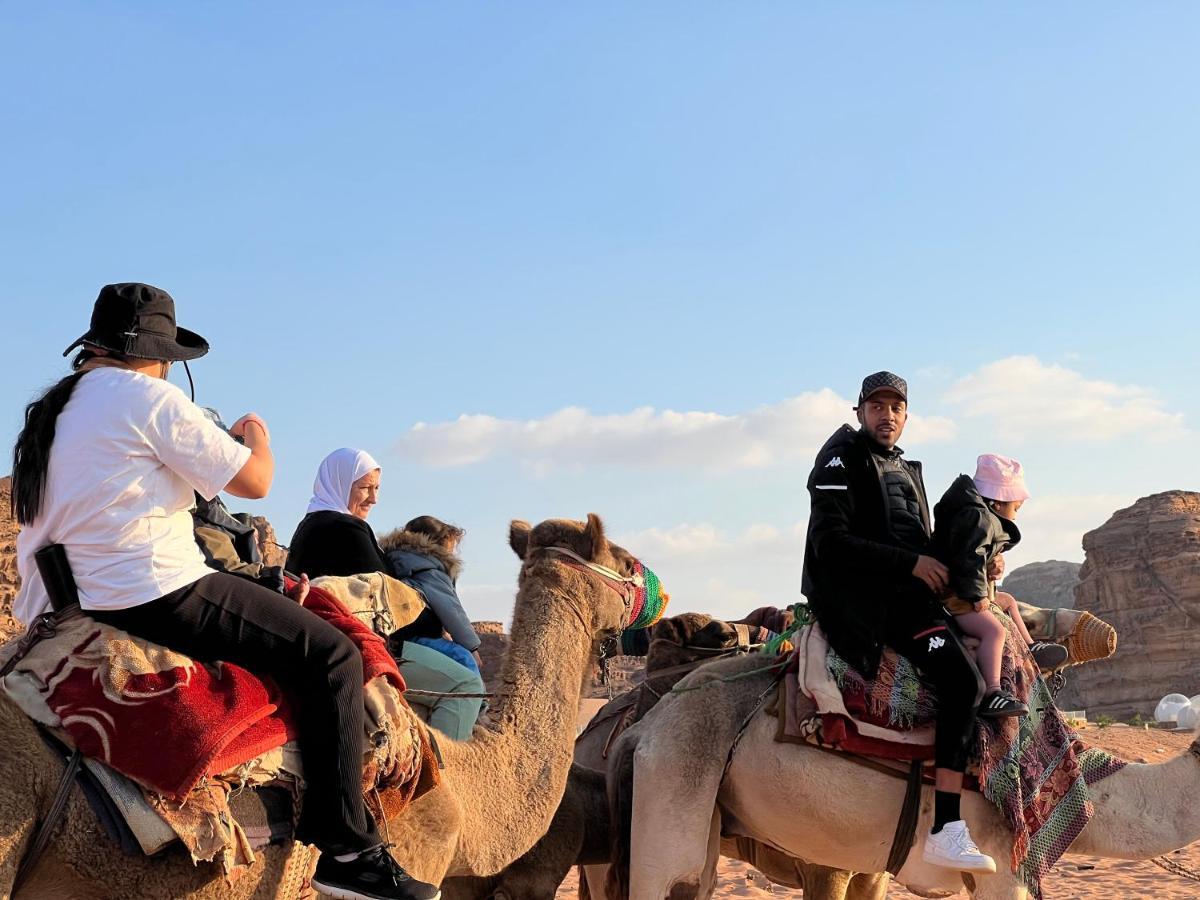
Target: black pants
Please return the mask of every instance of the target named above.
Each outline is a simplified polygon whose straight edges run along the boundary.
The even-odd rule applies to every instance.
[[[938,698],[935,744],[935,762],[937,767],[963,773],[980,703],[987,687],[975,664],[968,654],[948,616],[931,604],[906,603],[890,610],[884,641],[912,663],[936,691]]]
[[[361,793],[364,716],[362,657],[355,645],[342,632],[288,598],[237,576],[217,572],[152,602],[118,611],[88,611],[94,618],[203,662],[226,661],[276,679],[292,703],[299,729],[306,787],[296,838],[333,854],[364,850],[380,843],[372,816],[366,808]]]

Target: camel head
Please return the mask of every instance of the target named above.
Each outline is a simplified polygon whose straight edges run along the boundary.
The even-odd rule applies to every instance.
[[[664,619],[653,627],[651,641],[664,641],[684,648],[719,649],[731,649],[738,645],[738,633],[730,623],[701,613],[688,612],[680,615]]]
[[[551,519],[534,526],[522,520],[513,520],[510,526],[509,542],[516,555],[524,561],[518,583],[523,584],[528,577],[546,571],[540,567],[546,562],[563,563],[582,572],[593,589],[589,594],[597,601],[588,605],[595,607],[594,633],[599,639],[617,635],[626,624],[627,605],[621,592],[626,586],[605,577],[590,566],[608,570],[620,578],[632,578],[640,563],[627,550],[607,540],[601,518],[589,513],[586,521]]]
[[[647,660],[647,671],[687,664],[702,658],[712,658],[715,652],[735,649],[738,645],[738,633],[731,623],[700,613],[690,612],[664,619],[653,626]]]

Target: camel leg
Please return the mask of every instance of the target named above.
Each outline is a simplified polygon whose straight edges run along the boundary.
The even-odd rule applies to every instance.
[[[1010,872],[1002,871],[992,875],[976,876],[964,875],[964,881],[973,900],[1029,900],[1029,893],[1022,883]]]
[[[812,900],[842,900],[846,898],[852,874],[846,871],[808,863],[800,863],[803,874],[803,890],[805,898]]]
[[[607,900],[606,886],[609,868],[609,864],[592,864],[579,866],[579,891],[578,900]]]
[[[658,771],[651,741],[640,745],[634,754],[633,813],[631,836],[629,900],[665,900],[674,884],[693,885],[698,898],[711,858],[715,858],[719,845],[719,818],[714,808],[722,768],[716,765],[707,772]]]
[[[850,879],[845,895],[846,900],[885,900],[892,877],[886,873],[856,873]]]

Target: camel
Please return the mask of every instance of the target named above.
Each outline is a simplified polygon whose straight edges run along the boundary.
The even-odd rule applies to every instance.
[[[529,851],[494,877],[451,878],[443,884],[444,900],[552,900],[572,864],[581,866],[580,899],[601,898],[611,849],[604,769],[614,724],[626,708],[634,721],[640,719],[686,673],[681,667],[701,664],[738,650],[738,633],[734,625],[696,612],[665,619],[653,627],[647,659],[645,681],[601,710],[593,721],[601,724],[584,732],[575,743],[575,757],[562,801],[547,833]],[[839,872],[787,857],[752,840],[722,840],[721,854],[751,862],[778,883],[807,890],[808,896],[820,900],[878,900],[886,894],[887,876]]]
[[[491,897],[512,900],[551,900],[572,865],[606,862],[610,851],[604,771],[610,735],[626,710],[636,719],[686,673],[675,668],[704,662],[717,653],[731,653],[737,650],[738,634],[732,625],[699,613],[686,613],[662,620],[652,628],[644,682],[606,705],[593,721],[603,725],[589,729],[577,738],[566,790],[548,830],[530,850],[495,876],[451,878],[442,885],[445,900],[484,900]],[[654,672],[666,671],[665,677],[655,677]]]
[[[762,670],[762,658],[716,661],[684,679],[679,687],[701,689],[670,695],[619,740],[610,760],[611,815],[628,828],[613,828],[617,836],[610,894],[636,900],[662,900],[675,885],[693,885],[691,896],[703,897],[707,872],[711,872],[716,834],[750,837],[823,865],[853,871],[879,871],[885,865],[904,792],[904,781],[863,766],[851,758],[809,746],[775,742],[776,720],[760,708],[775,676]],[[1187,751],[1162,765],[1130,764],[1094,785],[1090,793],[1096,813],[1067,852],[1124,859],[1151,859],[1200,839],[1200,739]],[[925,788],[917,841],[896,880],[916,893],[956,892],[965,886],[976,900],[1022,900],[1029,893],[1004,862],[1011,858],[1013,836],[998,811],[979,794],[964,793],[963,814],[980,848],[1001,863],[997,874],[969,876],[923,863],[921,835],[927,834],[932,819],[932,789]]]
[[[510,527],[510,546],[523,561],[513,615],[512,648],[503,671],[504,695],[495,711],[493,727],[478,726],[469,742],[438,741],[445,764],[441,784],[381,829],[398,857],[418,878],[437,883],[449,875],[492,875],[529,849],[546,831],[565,788],[575,734],[575,718],[585,674],[589,672],[600,641],[618,633],[626,613],[622,595],[599,575],[548,549],[559,546],[590,562],[629,576],[635,560],[627,551],[607,541],[600,518],[589,514],[586,523],[554,519],[535,526],[515,520]],[[214,865],[193,866],[183,852],[170,852],[162,859],[125,857],[107,836],[77,786],[50,843],[19,894],[28,898],[218,898],[222,900],[283,897],[281,882],[299,857],[304,870],[314,861],[310,851],[298,844],[264,849],[255,864],[228,882]],[[0,751],[5,761],[5,778],[0,780],[0,897],[10,897],[15,874],[39,816],[46,811],[63,770],[62,760],[48,748],[32,723],[6,698],[0,696]]]
[[[602,897],[610,852],[605,782],[595,772],[607,767],[606,751],[613,728],[606,723],[604,727],[588,730],[575,743],[575,760],[562,801],[548,832],[525,854],[494,877],[450,879],[442,889],[447,900],[516,900],[552,900],[571,865],[581,865],[580,898]],[[710,652],[736,650],[737,634],[732,625],[696,612],[664,619],[653,628],[646,666],[648,684],[609,704],[595,718],[603,722],[608,712],[636,700],[632,720],[639,721],[658,699],[687,673],[669,670],[665,676],[654,678],[653,673],[704,660]],[[776,884],[806,890],[808,896],[817,900],[883,900],[890,878],[880,873],[850,872],[807,863],[749,838],[726,837],[721,840],[720,855],[749,862]],[[1069,609],[1052,616],[1050,611],[1022,603],[1022,615],[1036,637],[1050,639],[1065,638],[1081,614]],[[757,610],[741,622],[759,622]]]

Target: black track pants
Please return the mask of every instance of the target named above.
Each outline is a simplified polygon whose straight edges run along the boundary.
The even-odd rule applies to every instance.
[[[948,623],[948,617],[914,605],[911,609],[891,610],[885,636],[886,643],[911,662],[934,688],[938,697],[938,714],[936,722],[935,759],[937,767],[963,772],[980,705],[986,685],[977,668],[964,647],[954,626]]]

